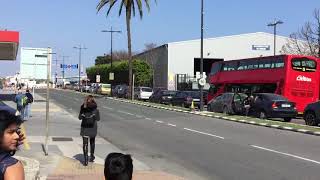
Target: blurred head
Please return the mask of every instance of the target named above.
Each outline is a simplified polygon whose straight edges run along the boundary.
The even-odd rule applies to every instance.
[[[1,110],[0,113],[0,151],[11,152],[16,150],[17,148],[18,143],[19,139],[19,134],[18,134],[20,123],[21,125],[21,121],[18,116],[15,116],[15,114],[13,114],[7,111]]]
[[[93,96],[91,95],[89,95],[85,97],[83,105],[84,105],[84,108],[91,107],[96,107],[97,105],[95,100]]]
[[[110,153],[107,157],[105,161],[104,170],[105,179],[108,180],[131,180],[132,178],[133,168],[132,159],[130,155],[126,155],[121,153]]]
[[[27,88],[26,93],[30,93],[29,88],[28,90]]]

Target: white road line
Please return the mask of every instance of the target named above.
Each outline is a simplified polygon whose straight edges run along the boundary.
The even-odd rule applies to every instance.
[[[165,123],[162,121],[156,120],[157,123]]]
[[[117,112],[129,115],[136,116],[133,114],[128,112],[122,111],[117,111]]]
[[[197,133],[210,136],[222,139],[224,139],[224,137],[219,136],[207,133],[195,130],[187,128],[184,128],[184,130],[185,130]]]
[[[108,107],[104,106],[102,107],[109,110],[113,110],[113,108]]]
[[[175,126],[177,125],[173,124],[168,123],[167,125],[174,127],[177,127]]]
[[[143,118],[143,116],[137,115],[135,116],[138,118]]]
[[[147,120],[153,120],[150,118],[144,118]]]
[[[291,157],[292,157],[303,160],[315,163],[320,165],[320,162],[318,161],[317,161],[310,159],[306,158],[291,154],[278,151],[262,147],[261,146],[251,145],[252,147],[263,150],[276,153]]]

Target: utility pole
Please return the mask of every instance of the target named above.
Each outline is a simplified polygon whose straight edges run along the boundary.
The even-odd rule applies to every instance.
[[[203,0],[201,0],[201,47],[200,54],[201,52],[200,67],[200,76],[202,80],[203,76],[203,28],[204,24],[203,22],[204,16],[203,18],[204,14],[204,4]],[[200,111],[203,111],[203,85],[200,84]]]
[[[113,56],[113,33],[121,33],[121,31],[115,30],[114,31],[111,25],[111,30],[102,30],[102,32],[105,32],[110,33],[111,39],[111,51],[110,49],[111,53],[111,70],[112,70]]]
[[[113,65],[112,67],[113,61],[113,33],[121,33],[121,31],[115,30],[114,31],[111,25],[111,30],[102,30],[102,32],[110,33],[111,43],[111,51],[110,49],[111,53],[110,51],[111,55],[111,60],[110,65],[111,71],[110,75],[109,73],[109,81],[110,79],[111,73],[112,73],[113,78],[114,77],[113,70]],[[112,97],[113,92],[112,91],[112,83],[110,83],[111,85],[111,93],[110,93]]]
[[[276,28],[278,24],[283,24],[283,22],[279,20],[276,20],[272,23],[270,23],[266,26],[271,26],[269,27],[273,26],[274,28],[274,57],[276,54]]]
[[[62,66],[63,64],[62,68],[63,68],[62,73],[63,81],[65,77],[65,58],[68,58],[70,56],[62,56]]]
[[[79,68],[78,66],[79,70],[78,78],[79,82],[78,83],[79,91],[83,91],[79,89],[81,89],[81,56],[82,50],[86,50],[88,48],[82,47],[80,44],[77,48],[76,46],[72,48],[80,50],[79,51]]]

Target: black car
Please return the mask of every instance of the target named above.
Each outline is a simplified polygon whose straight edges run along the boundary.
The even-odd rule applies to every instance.
[[[115,85],[115,89],[114,87],[112,94],[113,92],[113,96],[121,98],[126,98],[128,90],[128,86],[126,85],[117,85],[116,87]]]
[[[244,112],[244,108],[243,101],[248,97],[246,94],[242,93],[224,93],[216,97],[209,102],[207,107],[208,109],[208,111],[217,112],[227,114],[243,114]]]
[[[193,101],[195,108],[196,106],[199,107],[200,105],[200,92],[196,91],[178,91],[172,99],[171,102],[171,104],[175,106],[177,105],[188,108],[189,107],[193,104],[192,103]]]
[[[253,101],[252,106],[250,109],[249,114],[255,115],[255,116],[263,119],[270,118],[283,118],[285,122],[290,122],[293,117],[294,119],[297,115],[297,111],[295,105],[295,103],[291,102],[281,95],[269,93],[258,93],[254,95],[254,103]]]
[[[308,104],[304,110],[304,115],[303,117],[305,121],[306,125],[315,126],[316,126],[320,124],[320,101],[316,102],[313,102],[315,103]]]
[[[152,102],[164,104],[170,104],[173,97],[175,96],[176,92],[176,91],[165,90],[161,90],[159,91],[158,91],[154,93],[150,96],[149,101]]]

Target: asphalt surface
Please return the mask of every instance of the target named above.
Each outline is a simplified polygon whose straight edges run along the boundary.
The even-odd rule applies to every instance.
[[[320,159],[320,148],[319,137],[281,130],[243,124],[211,118],[145,107],[120,102],[102,97],[97,99],[101,115],[101,122],[99,122],[99,135],[111,142],[121,149],[136,156],[153,168],[162,170],[192,179],[243,180],[262,180],[279,179],[284,180],[319,179]],[[69,91],[51,90],[51,99],[77,116],[84,97],[84,95]],[[39,93],[45,93],[40,89]]]

